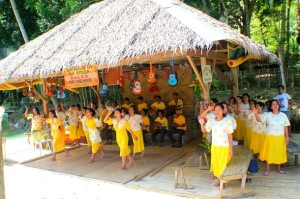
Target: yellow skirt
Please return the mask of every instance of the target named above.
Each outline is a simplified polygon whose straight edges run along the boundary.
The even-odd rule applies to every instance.
[[[78,131],[77,129],[78,133],[78,139],[82,138],[80,137],[85,137],[86,136],[84,132],[82,123],[80,121],[78,124]]]
[[[263,161],[267,161],[268,164],[282,164],[287,162],[287,154],[286,147],[285,136],[283,135],[278,136],[272,135],[266,135],[266,137],[263,145],[261,149],[259,158]]]
[[[241,119],[239,118],[236,119],[237,126],[236,130],[234,132],[233,137],[234,139],[239,141],[244,139],[243,138],[243,137],[241,129]]]
[[[71,125],[69,126],[69,130],[70,134],[69,132],[69,138],[72,140],[77,140],[78,138],[78,131],[76,130],[78,130],[77,126],[73,125]]]
[[[139,131],[133,131],[136,136],[137,136],[137,140],[136,140],[133,138],[132,138],[134,146],[134,153],[138,153],[144,151],[144,145],[143,134],[142,130],[137,130]]]
[[[88,131],[84,131],[84,132],[88,146],[91,147],[92,145],[92,141],[91,143],[89,132]]]
[[[250,126],[246,126],[246,129],[244,137],[244,145],[249,148],[250,148],[251,141],[252,131],[252,127]]]
[[[126,130],[125,133],[123,132],[118,133],[117,131],[117,143],[120,149],[120,157],[124,157],[130,154],[131,152],[131,150],[129,146],[128,145],[128,136]]]
[[[94,154],[98,152],[99,148],[101,148],[101,146],[102,146],[100,142],[96,143],[92,143],[91,147],[92,145],[92,153],[94,153]]]
[[[62,135],[64,140],[66,139],[66,128],[64,124],[61,126],[61,127],[60,131]]]
[[[211,150],[211,164],[210,171],[213,172],[213,175],[219,178],[225,169],[227,165],[230,160],[230,147],[228,146],[225,147],[221,146],[216,146],[212,145]]]
[[[53,130],[52,129],[51,134],[53,138],[53,152],[59,152],[65,150],[65,136],[59,129],[57,130]]]
[[[250,148],[253,152],[253,154],[256,154],[260,153],[262,147],[264,143],[265,137],[266,136],[265,133],[260,133],[252,132],[251,141]]]

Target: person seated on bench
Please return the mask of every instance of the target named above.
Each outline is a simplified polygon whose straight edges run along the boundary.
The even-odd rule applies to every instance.
[[[270,164],[277,164],[278,166],[277,172],[280,174],[286,173],[281,169],[281,164],[286,163],[287,161],[287,146],[289,142],[288,127],[290,124],[287,115],[279,111],[280,107],[278,100],[272,100],[270,103],[270,108],[271,112],[266,113],[266,136],[264,142],[260,152],[259,159],[266,162],[266,170],[263,174],[264,176],[268,176],[270,171]],[[262,120],[259,115],[257,109],[254,109],[255,116],[258,122],[261,122]]]
[[[150,133],[150,120],[148,116],[148,109],[142,109],[141,112],[142,119],[143,121],[141,125],[142,125],[143,136],[144,142],[147,146],[148,145],[148,141],[147,140],[146,135]]]
[[[134,104],[129,101],[131,100],[127,97],[125,98],[124,99],[124,104],[122,104],[121,108],[124,110],[128,111],[128,109],[132,106],[134,106]]]
[[[180,109],[181,110],[181,114],[182,114],[183,104],[182,100],[178,98],[178,93],[174,92],[172,96],[173,99],[168,103],[168,112],[167,117],[172,116],[175,114],[176,109]]]
[[[185,118],[182,114],[182,113],[181,109],[176,109],[173,121],[173,129],[169,131],[168,131],[167,135],[168,133],[169,138],[172,143],[172,147],[176,147],[178,148],[182,147],[182,138],[186,131],[186,122]],[[173,136],[174,134],[178,134],[178,140],[176,140]]]
[[[143,108],[144,109],[148,109],[148,105],[144,102],[144,100],[142,96],[140,96],[137,98],[138,102],[138,113],[141,114]]]
[[[151,112],[150,114],[155,117],[156,116],[157,116],[159,110],[165,111],[166,108],[165,103],[161,100],[161,96],[157,95],[154,97],[155,101],[151,106],[152,111]]]
[[[215,112],[215,117],[210,119],[209,118],[206,124],[205,121],[200,115],[199,118],[199,122],[201,126],[201,131],[208,132],[212,131],[212,136],[211,157],[211,164],[210,171],[213,172],[213,176],[219,178],[225,169],[227,165],[230,160],[233,153],[233,147],[232,140],[233,129],[232,122],[224,117],[224,106],[220,103],[215,105],[214,114]],[[217,187],[220,186],[220,181],[214,185]]]
[[[157,115],[158,113],[158,117],[155,120],[155,129],[152,133],[151,135],[152,139],[152,146],[155,146],[157,144],[156,137],[159,133],[160,135],[160,143],[159,145],[160,147],[163,146],[163,143],[165,135],[169,129],[169,126],[167,118],[164,116],[164,112],[162,110],[158,110]]]

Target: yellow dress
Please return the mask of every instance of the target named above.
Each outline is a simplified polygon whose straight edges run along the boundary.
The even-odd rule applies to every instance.
[[[92,153],[97,153],[99,149],[102,145],[101,144],[102,140],[101,139],[100,134],[97,128],[101,127],[101,125],[100,121],[96,118],[95,119],[94,117],[90,119],[86,118],[85,120],[85,124],[87,128],[89,135],[89,136],[91,143],[92,149]]]
[[[130,127],[133,132],[137,137],[137,140],[136,140],[133,138],[132,138],[134,146],[134,153],[138,153],[144,151],[144,145],[143,134],[142,130],[141,123],[143,123],[143,120],[141,116],[137,114],[133,115],[135,116],[130,116],[128,121],[130,125]]]
[[[212,137],[211,158],[211,164],[210,171],[213,172],[214,176],[218,177],[219,178],[223,172],[227,165],[230,160],[230,147],[229,143],[228,134],[232,134],[233,132],[232,122],[225,118],[224,119],[220,121],[216,121],[215,119],[209,119],[205,126],[206,131],[208,132],[212,131]]]
[[[254,115],[250,116],[250,118],[249,119],[253,121],[253,129],[251,137],[250,149],[253,151],[253,154],[261,153],[260,152],[263,145],[266,134],[265,135],[266,123],[266,116],[264,112],[263,114],[259,114],[259,116],[261,120],[261,122],[259,122],[257,121],[255,116]]]
[[[129,122],[123,119],[122,118],[119,122],[115,119],[110,118],[107,122],[108,125],[113,125],[116,132],[116,137],[118,145],[120,149],[120,156],[123,157],[124,157],[130,154],[131,152],[131,151],[128,145],[128,137],[127,130],[131,130]]]
[[[61,128],[60,130],[64,137],[64,141],[66,138],[66,133],[65,120],[66,116],[65,116],[64,112],[60,111],[61,112],[56,112],[57,118],[60,119],[61,123]]]
[[[279,112],[278,114],[273,114],[271,111],[270,113],[266,113],[266,122],[267,126],[266,131],[266,137],[263,145],[261,149],[259,158],[263,161],[267,161],[268,164],[282,164],[286,162],[287,162],[287,155],[285,137],[285,127],[289,126],[291,124],[290,123],[287,117],[284,113]]]
[[[46,123],[50,124],[51,131],[51,135],[53,139],[53,151],[56,153],[65,150],[65,135],[61,132],[60,127],[62,123],[61,123],[60,119],[56,118],[52,119],[48,118],[46,121]]]
[[[32,121],[31,131],[32,135],[31,138],[34,144],[35,142],[36,144],[36,138],[37,140],[36,136],[38,136],[38,139],[41,140],[43,139],[43,133],[42,135],[43,126],[42,117],[43,116],[39,115],[28,114],[27,118],[28,120],[31,119]],[[38,131],[40,132],[35,133],[33,132]]]
[[[86,117],[87,116],[83,116],[81,120],[82,121],[83,131],[85,135],[88,146],[91,147],[92,146],[92,142],[91,142],[88,130],[88,128],[85,123]]]
[[[65,114],[69,117],[69,137],[71,140],[75,140],[79,139],[78,132],[78,121],[77,119],[72,112],[68,111],[67,110]]]
[[[252,117],[251,118],[253,117],[253,112],[251,111],[247,111],[247,115],[249,116],[245,119],[246,130],[246,133],[244,135],[244,145],[249,148],[250,148],[251,140],[253,125],[253,123],[251,119],[248,118]]]

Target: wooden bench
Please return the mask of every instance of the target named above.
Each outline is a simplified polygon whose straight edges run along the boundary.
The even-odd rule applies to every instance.
[[[251,159],[253,155],[251,150],[248,148],[244,146],[234,146],[233,149],[233,155],[225,170],[223,172],[220,178],[220,191],[219,195],[220,199],[222,197],[222,193],[224,181],[236,180],[240,179],[242,180],[241,189],[241,193],[242,195],[246,184],[247,174]]]
[[[295,156],[295,166],[299,165],[298,164],[298,156],[300,153],[300,145],[297,144],[297,143],[290,141],[287,147],[287,151]]]
[[[202,168],[208,169],[209,167],[207,155],[207,150],[203,148],[199,148],[198,150],[194,152],[191,156],[184,161],[172,168],[175,169],[175,179],[174,186],[175,190],[177,188],[179,184],[183,186],[184,189],[187,189],[187,185],[183,171],[183,169],[189,165],[191,163],[197,158],[199,157],[199,165],[200,169],[204,169]],[[180,175],[182,179],[180,183],[179,181],[179,175]]]

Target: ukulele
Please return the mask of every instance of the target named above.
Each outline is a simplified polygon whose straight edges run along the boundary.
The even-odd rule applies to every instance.
[[[148,81],[150,84],[154,84],[156,81],[155,73],[153,72],[152,59],[150,59],[150,68]]]
[[[102,75],[102,87],[100,93],[102,96],[107,96],[109,93],[108,87],[105,81],[105,70],[103,70]]]
[[[138,71],[136,67],[134,70],[134,78],[130,85],[130,90],[133,94],[138,95],[140,95],[142,92],[141,83],[139,79],[138,81]]]
[[[168,82],[169,85],[173,86],[177,85],[178,81],[176,75],[176,73],[174,71],[174,61],[172,58],[170,61],[170,64],[172,71],[169,75]]]

